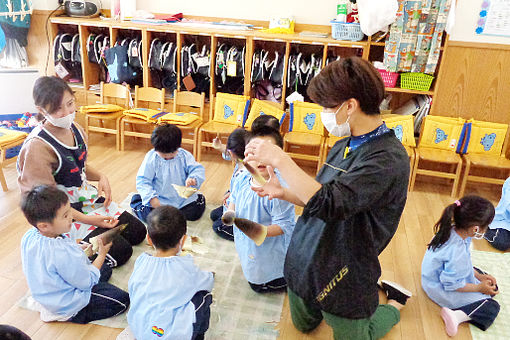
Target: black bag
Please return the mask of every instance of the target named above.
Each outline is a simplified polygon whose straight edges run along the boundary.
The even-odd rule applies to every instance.
[[[128,55],[127,51],[128,47],[125,46],[118,45],[111,48],[105,50],[104,54],[106,63],[110,77],[111,82],[120,84],[124,82],[129,83],[135,80],[138,76],[138,71],[134,70],[128,63]]]

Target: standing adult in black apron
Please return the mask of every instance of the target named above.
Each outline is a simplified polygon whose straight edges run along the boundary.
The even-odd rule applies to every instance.
[[[335,339],[374,339],[383,337],[400,319],[400,311],[411,293],[394,283],[383,283],[389,303],[379,305],[378,282],[381,272],[378,256],[387,245],[396,231],[407,197],[407,185],[410,171],[407,153],[393,132],[385,126],[380,116],[379,106],[384,96],[384,85],[378,71],[368,62],[358,57],[350,57],[329,64],[309,85],[307,92],[312,100],[324,107],[320,118],[331,135],[342,137],[329,152],[326,162],[315,179],[311,178],[284,152],[269,143],[251,141],[246,147],[247,160],[257,160],[278,169],[289,187],[282,188],[273,172],[269,182],[261,188],[254,188],[260,195],[283,199],[304,207],[303,214],[298,220],[287,252],[284,273],[288,286],[289,303],[293,322],[297,329],[306,333],[318,326],[323,318],[333,329]]]
[[[128,227],[122,232],[122,236],[116,239],[110,250],[108,258],[112,266],[120,265],[126,262],[132,254],[132,245],[142,242],[145,237],[146,231],[145,226],[133,216],[126,213],[122,214],[115,203],[111,202],[111,189],[107,178],[102,173],[87,165],[87,146],[83,129],[74,121],[75,113],[75,99],[72,91],[64,81],[55,77],[41,77],[35,83],[33,93],[35,104],[39,111],[39,115],[42,121],[29,135],[23,145],[18,158],[17,168],[18,172],[18,183],[23,194],[34,186],[43,184],[54,185],[66,193],[73,208],[73,216],[74,222],[68,237],[87,241],[89,237],[99,234],[117,225],[119,216],[121,223],[128,223]],[[99,182],[97,188],[88,183],[88,179]]]

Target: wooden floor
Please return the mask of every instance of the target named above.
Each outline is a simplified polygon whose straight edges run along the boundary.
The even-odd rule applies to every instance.
[[[409,193],[407,204],[396,235],[380,257],[382,269],[382,278],[399,282],[413,292],[413,296],[402,312],[400,322],[384,339],[431,339],[436,340],[447,339],[442,320],[439,315],[439,307],[429,300],[420,287],[420,271],[422,258],[428,242],[432,236],[432,227],[445,206],[454,200],[449,197],[450,185],[445,181],[431,182],[429,178],[418,177],[414,192]],[[44,323],[40,321],[38,313],[19,308],[15,304],[28,290],[21,268],[20,253],[20,241],[28,226],[19,208],[19,192],[17,187],[15,166],[13,163],[4,169],[9,188],[9,192],[0,192],[0,324],[11,324],[23,330],[34,339],[68,340],[73,339],[115,339],[120,330],[93,325],[79,325],[68,323]],[[145,154],[150,148],[148,141],[141,140],[137,144],[131,139],[127,140],[126,152],[115,151],[113,137],[104,137],[98,134],[93,134],[90,141],[89,164],[102,171],[108,176],[112,187],[114,201],[121,202],[129,192],[135,191],[135,178],[137,170]],[[206,180],[201,189],[209,203],[220,203],[222,195],[227,187],[232,168],[229,162],[224,162],[218,154],[211,152],[205,154],[202,162],[206,169]],[[306,334],[299,333],[292,325],[286,299],[283,309],[279,339],[296,340],[331,339],[333,334],[330,329],[324,322],[313,332]],[[500,186],[473,186],[468,186],[468,191],[484,196],[496,204],[499,200]],[[464,324],[460,327],[457,339],[471,339],[468,327]],[[475,249],[491,250],[485,241],[475,241]]]

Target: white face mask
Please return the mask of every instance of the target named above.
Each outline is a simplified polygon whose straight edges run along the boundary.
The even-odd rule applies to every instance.
[[[345,103],[345,102],[334,112],[327,112],[321,111],[321,120],[324,126],[325,126],[329,133],[337,137],[351,136],[350,124],[349,123],[350,116],[349,115],[345,123],[338,125],[336,120],[336,116]]]
[[[59,118],[54,118],[49,114],[45,110],[45,118],[53,125],[60,128],[69,129],[71,126],[75,118],[76,114],[76,112],[74,112],[63,117]]]
[[[484,233],[480,233],[479,230],[479,228],[477,227],[474,232],[474,234],[472,238],[475,239],[483,239],[484,237]]]

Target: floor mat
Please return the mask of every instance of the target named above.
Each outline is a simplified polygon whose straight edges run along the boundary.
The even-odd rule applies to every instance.
[[[211,227],[212,223],[208,216],[213,207],[207,206],[203,216],[198,222],[188,222],[188,235],[198,236],[202,242],[197,253],[193,254],[196,263],[201,269],[215,272],[215,283],[213,291],[213,303],[211,307],[210,327],[206,335],[206,339],[215,340],[227,340],[232,339],[255,340],[276,339],[279,333],[275,328],[280,319],[284,298],[284,293],[258,294],[252,291],[243,275],[239,259],[233,242],[222,239],[215,234]],[[151,248],[144,243],[133,248],[133,255],[127,263],[119,268],[114,269],[112,277],[109,282],[125,290],[136,259],[144,251],[151,252]],[[96,324],[116,328],[125,328],[127,324],[126,313],[116,317],[92,322]],[[28,294],[18,302],[19,306],[33,310],[33,299]],[[119,206],[129,208],[130,195]]]
[[[500,293],[493,298],[500,304],[501,309],[494,322],[485,332],[470,324],[471,333],[473,340],[505,340],[509,339],[510,329],[510,253],[498,253],[472,250],[472,259],[473,265],[492,275],[496,278]]]

